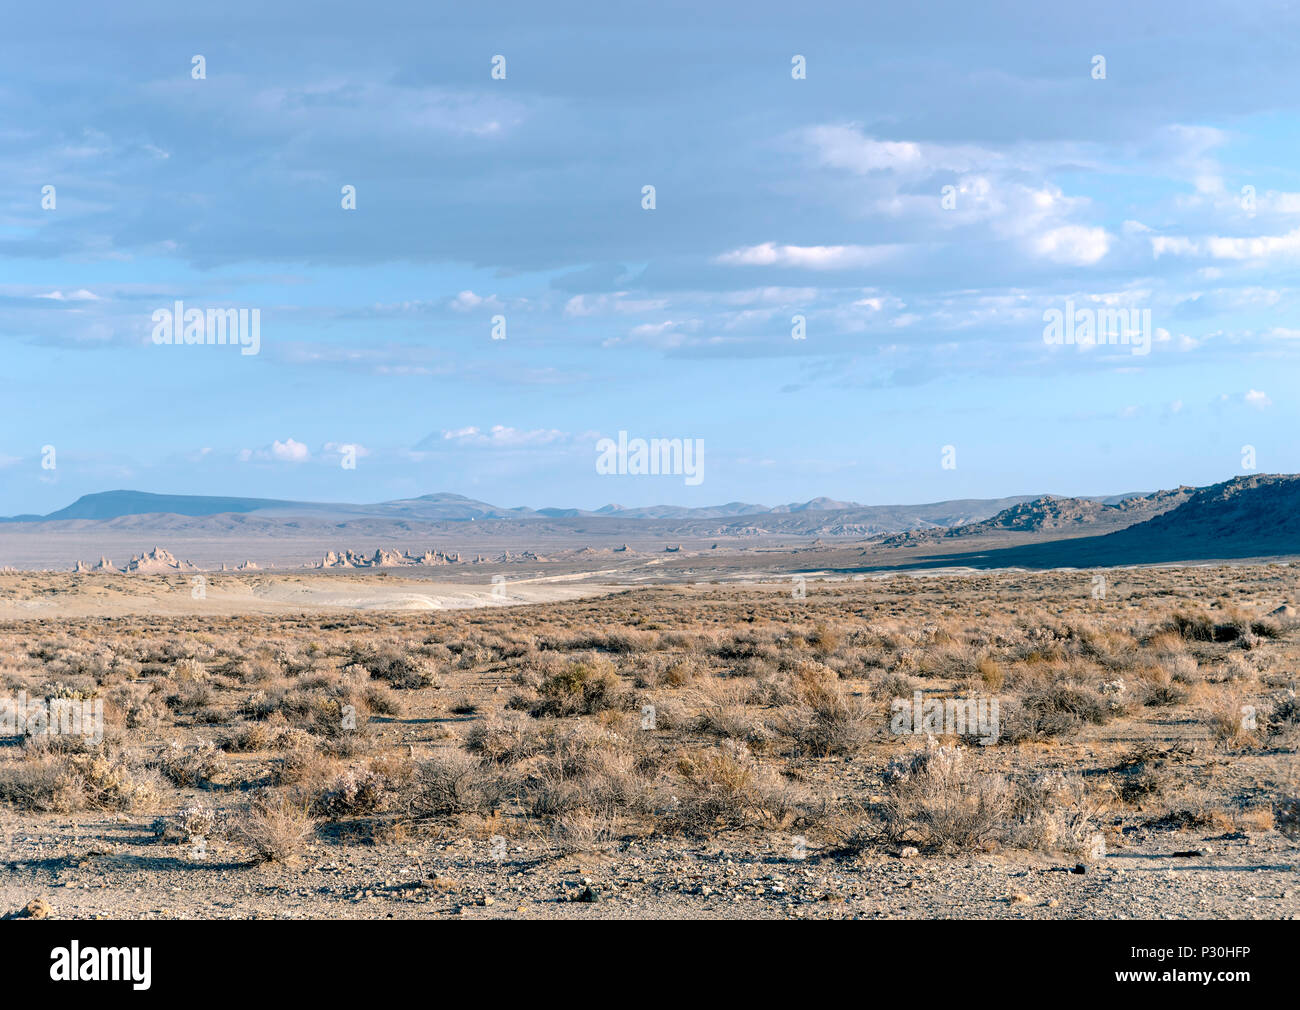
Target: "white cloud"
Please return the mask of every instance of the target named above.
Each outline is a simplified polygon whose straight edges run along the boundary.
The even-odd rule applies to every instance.
[[[542,429],[524,430],[502,425],[495,425],[485,431],[473,425],[453,430],[442,430],[441,435],[442,441],[462,446],[472,446],[496,448],[515,448],[551,444],[568,438],[567,433],[552,429]]]
[[[1272,401],[1266,393],[1252,389],[1245,393],[1243,398],[1245,403],[1258,409],[1264,409],[1272,405]]]
[[[303,462],[310,458],[310,451],[306,445],[288,437],[284,442],[274,441],[271,446],[270,451],[272,458],[287,462]]]
[[[863,175],[881,172],[918,175],[939,172],[966,172],[1005,164],[1010,160],[999,152],[971,145],[946,145],[905,141],[880,140],[865,134],[854,124],[825,124],[802,130],[799,135],[800,143],[812,146],[821,164]]]
[[[85,288],[66,293],[57,290],[44,294],[38,295],[39,298],[57,301],[71,301],[75,302],[88,301],[100,301],[100,297]]]
[[[722,265],[745,266],[777,266],[818,270],[846,269],[875,265],[893,256],[901,248],[893,245],[864,246],[860,245],[813,246],[778,245],[772,241],[757,245],[742,247],[717,256],[714,261]]]
[[[632,313],[661,310],[667,307],[668,303],[667,299],[627,299],[627,292],[591,296],[583,294],[575,295],[566,302],[564,313],[569,316],[584,317],[611,312]]]
[[[276,440],[269,446],[258,449],[241,449],[236,458],[241,462],[262,462],[273,461],[295,463],[302,463],[310,459],[311,453],[306,445],[288,437],[284,442]]]
[[[700,327],[702,321],[695,319],[681,321],[677,320],[668,320],[656,323],[647,323],[638,325],[631,328],[626,338],[610,338],[602,342],[602,346],[610,347],[622,344],[639,343],[663,349],[681,346],[689,340],[688,334],[696,332]]]
[[[1110,237],[1104,228],[1075,225],[1065,225],[1050,230],[1038,236],[1032,243],[1036,253],[1055,262],[1070,265],[1091,265],[1105,256],[1110,246]]]
[[[477,295],[471,290],[463,290],[448,304],[454,311],[465,312],[480,308],[498,310],[502,308],[502,304],[494,294],[485,297]]]

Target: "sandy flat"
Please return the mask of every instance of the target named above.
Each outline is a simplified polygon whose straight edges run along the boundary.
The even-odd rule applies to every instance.
[[[556,602],[601,595],[623,588],[609,585],[535,580],[508,582],[499,587],[375,576],[354,577],[258,574],[206,574],[199,583],[194,575],[109,575],[65,576],[0,575],[0,620],[141,615],[204,615],[269,614],[306,611],[434,611]]]

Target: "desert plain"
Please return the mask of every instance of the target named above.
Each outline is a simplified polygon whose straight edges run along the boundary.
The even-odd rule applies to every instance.
[[[0,575],[0,695],[101,706],[102,739],[1,730],[0,735],[0,915],[61,918],[762,917],[829,918],[1294,918],[1300,915],[1297,660],[1300,656],[1300,564],[1287,560],[1042,570],[880,562],[855,546],[700,544],[433,569],[309,570],[147,574],[18,571]],[[983,703],[995,726],[954,724],[955,703]]]

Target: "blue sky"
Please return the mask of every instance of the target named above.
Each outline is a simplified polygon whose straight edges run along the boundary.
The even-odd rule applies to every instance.
[[[859,4],[405,4],[235,3],[190,12],[165,3],[51,5],[10,11],[0,49],[0,336],[7,362],[0,422],[0,513],[48,512],[87,492],[116,488],[371,502],[447,489],[505,505],[779,503],[824,495],[876,504],[1030,493],[1105,493],[1214,482],[1242,472],[1242,446],[1253,445],[1259,470],[1297,472],[1297,268],[1300,264],[1300,15],[1292,4],[1260,3],[933,4],[864,11]],[[180,299],[188,306],[259,309],[261,353],[216,346],[155,346],[151,313]],[[631,436],[702,439],[705,480],[597,474],[595,442],[624,430]],[[1151,353],[1124,346],[1047,346],[1042,314],[1067,303],[1151,311]],[[339,465],[344,444],[361,446],[355,470]],[[356,210],[341,208],[342,186],[356,187]],[[490,338],[494,315],[506,317],[506,340]],[[42,209],[42,187],[55,186],[56,208]],[[806,79],[792,78],[793,56],[806,58]],[[806,339],[792,339],[793,316],[806,319]],[[655,186],[656,208],[642,209],[644,185]],[[206,79],[192,78],[193,56],[204,56]]]

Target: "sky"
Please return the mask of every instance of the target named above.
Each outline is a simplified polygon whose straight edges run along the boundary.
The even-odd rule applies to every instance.
[[[509,507],[789,502],[821,495],[874,505],[1040,493],[1107,494],[1221,481],[1248,472],[1299,472],[1300,10],[1292,3],[685,3],[224,3],[193,10],[145,1],[11,6],[0,42],[0,350],[0,514],[48,513],[85,494],[114,488],[368,503],[447,490]],[[598,472],[598,440],[623,433],[702,446],[702,478]],[[257,354],[250,347],[157,342],[157,311],[184,308],[258,310]],[[1050,311],[1115,315],[1125,342],[1049,343]]]

